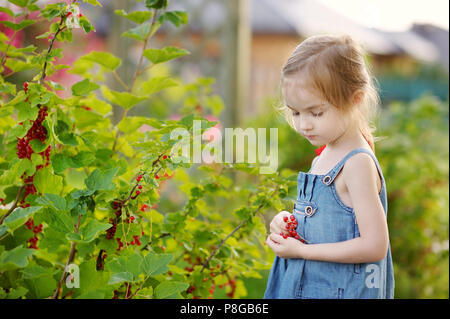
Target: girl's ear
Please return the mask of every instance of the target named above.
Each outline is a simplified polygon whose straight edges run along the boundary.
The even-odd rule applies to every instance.
[[[364,92],[360,90],[358,90],[353,94],[352,99],[352,103],[358,105],[362,103],[364,96]]]

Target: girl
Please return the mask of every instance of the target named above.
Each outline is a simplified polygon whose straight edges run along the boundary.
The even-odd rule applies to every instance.
[[[290,125],[313,144],[320,147],[308,173],[300,172],[298,176],[297,199],[294,205],[293,214],[284,211],[275,216],[270,225],[271,233],[265,242],[276,254],[269,276],[264,298],[393,298],[394,285],[393,268],[388,235],[386,188],[384,177],[374,151],[373,129],[368,124],[373,108],[378,105],[378,96],[364,61],[362,48],[348,36],[323,35],[311,37],[301,43],[293,52],[282,71],[282,92]]]

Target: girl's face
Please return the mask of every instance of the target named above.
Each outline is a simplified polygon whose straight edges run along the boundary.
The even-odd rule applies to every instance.
[[[292,113],[292,115],[296,131],[308,139],[311,144],[315,146],[320,146],[324,144],[331,144],[346,132],[350,124],[349,117],[345,115],[334,106],[323,100],[320,95],[298,81],[287,81],[283,87],[283,93],[286,105]]]

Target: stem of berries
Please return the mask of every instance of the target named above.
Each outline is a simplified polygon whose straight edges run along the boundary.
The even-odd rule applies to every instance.
[[[306,243],[307,241],[297,233],[296,228],[297,230],[298,223],[294,215],[293,215],[288,216],[290,217],[286,216],[283,217],[283,221],[287,223],[286,228],[286,229],[288,233],[280,233],[280,234],[285,240],[289,237],[291,237],[301,241],[302,243]]]
[[[41,224],[35,226],[32,218],[29,218],[25,224],[26,227],[34,233],[33,237],[32,237],[26,241],[30,245],[27,247],[34,249],[38,249],[37,243],[39,239],[37,236],[38,233],[42,232],[42,229],[43,225]]]

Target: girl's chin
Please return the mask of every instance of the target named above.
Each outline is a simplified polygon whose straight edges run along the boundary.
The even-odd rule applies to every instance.
[[[314,139],[312,140],[307,140],[314,146],[323,146],[321,145],[325,144],[320,141]]]

